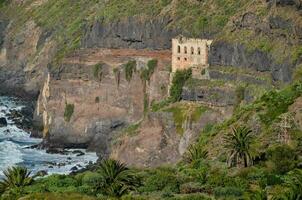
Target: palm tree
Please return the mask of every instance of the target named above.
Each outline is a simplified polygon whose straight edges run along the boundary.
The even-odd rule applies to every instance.
[[[13,168],[9,168],[5,171],[4,172],[4,176],[3,180],[0,181],[0,194],[1,194],[8,190],[13,189],[19,189],[31,184],[33,180],[30,176],[30,171],[23,167],[11,167]]]
[[[252,136],[251,134],[252,132],[253,131],[244,126],[240,126],[242,127],[233,128],[232,132],[228,134],[224,137],[225,144],[225,148],[229,150],[229,155],[228,162],[229,166],[237,165],[235,166],[237,166],[243,162],[240,161],[243,161],[245,167],[249,166],[252,162],[251,151]]]
[[[105,195],[116,197],[120,197],[127,193],[131,191],[135,191],[141,184],[141,181],[139,177],[135,175],[133,171],[129,169],[126,165],[118,161],[111,159],[107,159],[109,160],[104,160],[100,165],[99,170],[98,170],[102,177],[101,183],[99,188],[101,193]]]
[[[187,151],[184,156],[184,160],[188,163],[191,163],[199,161],[207,158],[208,154],[208,152],[203,150],[201,146],[197,144],[195,144],[190,145]]]

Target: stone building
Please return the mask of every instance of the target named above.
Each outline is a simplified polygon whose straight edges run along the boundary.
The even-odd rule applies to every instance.
[[[201,78],[202,73],[204,69],[208,67],[208,55],[210,47],[212,40],[189,38],[187,38],[182,36],[178,36],[177,38],[172,39],[172,73],[176,72],[178,70],[182,70],[186,69],[191,68],[192,70],[193,77],[197,78]]]

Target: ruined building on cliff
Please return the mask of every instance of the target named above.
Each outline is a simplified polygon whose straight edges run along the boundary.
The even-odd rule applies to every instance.
[[[212,44],[212,40],[189,38],[187,38],[182,36],[178,36],[177,38],[172,39],[172,74],[176,72],[178,70],[182,70],[191,68],[192,70],[192,74],[194,78],[205,78],[206,75],[205,72],[209,65],[208,60],[208,58],[211,42]]]

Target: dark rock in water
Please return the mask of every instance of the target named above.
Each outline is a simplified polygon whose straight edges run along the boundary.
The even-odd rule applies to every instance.
[[[71,168],[70,171],[77,171],[79,169],[75,166]]]
[[[51,169],[55,167],[52,166],[47,167]]]
[[[76,150],[71,153],[76,154],[76,156],[81,156],[85,155],[85,153],[79,150]]]
[[[66,166],[66,163],[58,163],[57,166],[61,167]]]
[[[68,153],[69,152],[65,150],[60,148],[48,148],[46,151],[46,153],[52,154],[56,154],[67,155]]]
[[[40,170],[42,171],[38,171],[35,175],[35,177],[43,177],[49,174],[48,173],[46,170]]]
[[[68,157],[67,160],[72,160],[72,158],[70,157]]]
[[[10,131],[11,130],[7,129],[3,132],[6,133],[10,133]]]
[[[6,118],[1,117],[0,120],[0,127],[6,127],[8,124]]]

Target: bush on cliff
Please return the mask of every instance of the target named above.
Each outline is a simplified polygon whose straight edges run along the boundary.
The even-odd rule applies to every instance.
[[[128,62],[125,64],[125,77],[128,82],[130,82],[132,78],[133,74],[136,70],[136,62],[137,61],[133,60]]]
[[[150,81],[150,79],[155,70],[155,69],[157,66],[158,61],[155,59],[151,59],[153,60],[149,60],[147,64],[147,68],[143,69],[141,72],[141,78],[144,82],[149,81]]]
[[[102,73],[103,65],[100,63],[93,66],[93,74],[94,78],[98,80],[99,81],[101,81],[102,80],[103,72]]]
[[[170,90],[170,98],[172,102],[176,102],[180,100],[181,100],[182,90],[183,87],[186,81],[190,78],[191,78],[192,74],[192,70],[190,69],[186,69],[188,70],[184,70],[180,71],[181,70],[176,71],[173,78],[172,83]]]
[[[74,112],[74,108],[75,108],[74,104],[66,104],[64,114],[64,119],[66,122],[70,122],[72,116]]]

